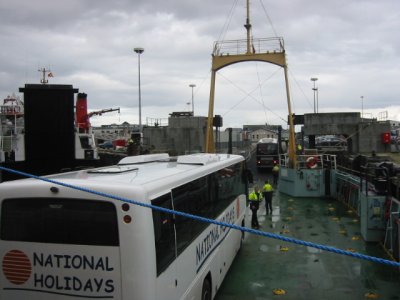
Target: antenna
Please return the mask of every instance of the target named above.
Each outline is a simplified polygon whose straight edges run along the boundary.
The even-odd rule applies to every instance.
[[[252,25],[250,23],[250,7],[249,0],[246,1],[247,5],[247,11],[246,24],[243,26],[246,28],[247,34],[247,54],[253,53],[252,49],[251,48],[251,29]]]
[[[48,82],[48,80],[46,78],[46,73],[50,73],[52,71],[49,69],[46,70],[46,68],[41,68],[37,70],[39,71],[37,72],[41,72],[42,73],[42,77],[40,81],[40,83],[45,84],[49,83]]]

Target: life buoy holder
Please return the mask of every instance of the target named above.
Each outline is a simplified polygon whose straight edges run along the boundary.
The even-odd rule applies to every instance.
[[[307,168],[312,169],[316,168],[317,166],[317,158],[313,156],[311,156],[307,158],[306,163]]]

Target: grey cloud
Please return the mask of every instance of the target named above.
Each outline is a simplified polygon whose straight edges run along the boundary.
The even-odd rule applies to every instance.
[[[40,0],[33,2],[3,0],[0,4],[0,40],[2,47],[0,51],[0,97],[15,92],[26,83],[39,83],[38,67],[51,67],[55,76],[51,82],[72,84],[88,95],[90,109],[99,109],[120,105],[128,114],[135,114],[137,109],[137,56],[131,49],[138,46],[146,48],[142,56],[143,111],[154,117],[167,117],[172,110],[185,110],[190,99],[189,83],[196,83],[196,111],[207,114],[210,81],[211,55],[213,43],[219,37],[234,1],[181,1],[83,0],[62,1]],[[397,104],[400,88],[397,82],[398,72],[400,41],[396,37],[400,28],[400,2],[393,0],[374,1],[370,0],[357,1],[329,0],[325,1],[303,0],[264,1],[262,6],[260,1],[253,1],[251,10],[254,38],[270,37],[274,34],[266,12],[272,21],[277,35],[284,37],[290,72],[292,98],[296,113],[310,112],[312,108],[311,76],[318,76],[321,108],[348,107],[359,110],[360,95],[365,95],[365,109],[381,109]],[[280,122],[287,112],[282,71],[260,86],[275,70],[272,66],[251,63],[232,66],[217,74],[216,114],[224,114],[224,124],[250,123],[254,119]],[[225,37],[227,39],[245,39],[245,1],[238,1]],[[126,118],[132,120],[138,116],[130,115]],[[251,97],[239,89],[251,92]]]

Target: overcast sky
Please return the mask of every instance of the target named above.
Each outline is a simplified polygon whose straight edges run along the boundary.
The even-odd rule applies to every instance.
[[[243,26],[246,17],[245,0],[198,1],[170,0],[71,0],[67,1],[53,0],[24,1],[20,0],[1,0],[0,5],[0,94],[3,98],[18,91],[26,83],[40,83],[38,68],[50,68],[55,77],[49,79],[52,84],[71,84],[81,92],[87,93],[89,111],[121,107],[121,114],[111,113],[90,119],[94,125],[126,122],[138,124],[138,55],[132,51],[135,46],[145,48],[141,58],[142,121],[146,123],[147,118],[167,118],[172,111],[190,111],[192,91],[188,84],[194,84],[194,114],[206,116],[208,111],[212,50],[214,41],[243,39],[247,36]],[[389,119],[400,120],[400,0],[279,0],[252,0],[251,5],[251,18],[253,38],[283,37],[287,55],[293,112],[300,114],[314,112],[312,76],[317,78],[319,112],[361,111],[362,105],[365,116],[378,117],[386,113]],[[215,114],[223,115],[224,127],[240,127],[244,124],[283,124],[288,115],[283,69],[263,62],[238,63],[217,72]]]

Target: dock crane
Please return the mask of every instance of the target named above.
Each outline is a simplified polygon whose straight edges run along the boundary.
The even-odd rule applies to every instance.
[[[83,131],[87,132],[91,127],[90,120],[91,117],[97,115],[101,115],[105,113],[116,111],[118,111],[119,114],[120,112],[120,108],[110,108],[108,109],[103,109],[98,111],[94,111],[84,114],[82,114],[78,119],[78,113],[77,116],[77,126],[79,130],[79,131]]]
[[[86,115],[86,117],[88,120],[88,122],[90,118],[94,116],[101,116],[101,115],[109,112],[118,111],[118,113],[120,113],[120,109],[119,107],[117,108],[110,108],[94,111],[92,111]]]
[[[76,128],[77,126],[79,132],[87,132],[91,129],[90,119],[92,116],[99,115],[110,112],[117,111],[120,113],[120,108],[116,108],[104,109],[97,111],[88,112],[87,109],[87,95],[84,93],[79,93],[77,98],[76,107]]]
[[[87,114],[87,118],[89,118],[95,115],[103,115],[101,114],[115,111],[119,111],[117,112],[120,113],[120,108],[112,108],[108,109],[105,109],[97,111],[94,111]]]
[[[95,143],[95,139],[90,122],[90,118],[95,115],[101,115],[105,113],[116,111],[120,112],[120,108],[116,108],[104,109],[87,113],[87,94],[83,93],[79,93],[77,97],[76,105],[75,118],[76,127],[75,134],[75,159],[90,159],[95,160],[99,159],[98,151]]]

